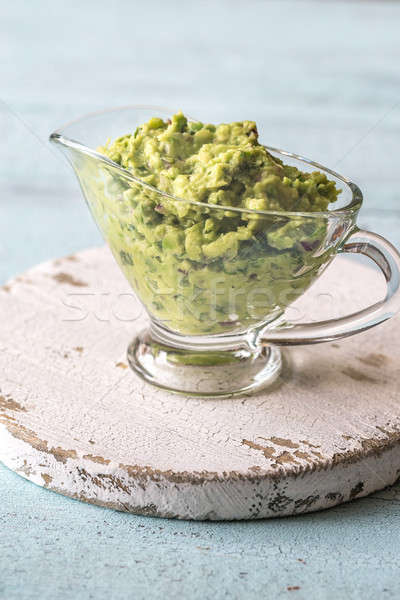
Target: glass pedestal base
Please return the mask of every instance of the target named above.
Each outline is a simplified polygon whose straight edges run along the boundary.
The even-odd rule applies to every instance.
[[[230,397],[252,392],[272,384],[277,378],[281,370],[282,362],[280,350],[275,346],[268,346],[251,348],[249,344],[239,338],[234,344],[227,345],[215,343],[207,344],[176,346],[165,334],[158,336],[152,327],[143,331],[134,338],[128,348],[127,357],[131,368],[146,381],[170,392],[199,397]]]

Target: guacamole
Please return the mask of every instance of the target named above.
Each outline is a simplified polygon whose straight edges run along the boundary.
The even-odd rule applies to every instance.
[[[328,219],[319,213],[326,211],[339,193],[333,182],[320,172],[307,173],[285,164],[259,143],[256,124],[252,121],[213,125],[190,121],[180,112],[167,121],[155,117],[131,132],[101,147],[97,150],[131,173],[139,182],[125,177],[105,164],[102,177],[98,177],[92,194],[88,193],[92,210],[121,268],[153,318],[178,333],[193,335],[233,333],[263,324],[276,317],[310,285],[329,256],[330,248],[324,248]],[[287,211],[307,214],[287,215]]]

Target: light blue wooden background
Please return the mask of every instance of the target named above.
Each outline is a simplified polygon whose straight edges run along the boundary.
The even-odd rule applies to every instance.
[[[0,31],[1,82],[0,136],[0,277],[1,281],[42,260],[99,243],[98,234],[87,213],[71,171],[45,141],[50,130],[87,111],[131,103],[147,103],[176,107],[205,120],[257,119],[267,143],[300,152],[344,172],[362,186],[366,199],[360,223],[385,235],[400,246],[400,4],[395,2],[209,1],[27,1],[1,2]],[[400,486],[328,512],[289,519],[260,522],[215,524],[176,522],[125,515],[65,499],[26,482],[0,466],[0,598],[6,600],[81,598],[108,599],[173,598],[205,599],[302,598],[335,599],[398,598],[400,555]]]

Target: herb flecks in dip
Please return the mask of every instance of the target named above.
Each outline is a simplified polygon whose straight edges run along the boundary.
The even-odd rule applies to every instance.
[[[312,214],[324,212],[337,197],[336,185],[320,172],[304,173],[273,156],[258,141],[256,123],[249,121],[214,126],[188,121],[181,112],[166,121],[155,117],[134,131],[102,146],[99,151],[143,182],[178,199],[173,199],[122,177],[110,176],[97,188],[97,214],[102,211],[108,215],[102,227],[113,252],[130,282],[152,315],[171,329],[186,334],[198,335],[245,330],[279,314],[308,287],[327,258],[323,245],[327,227],[326,217]],[[286,211],[310,214],[289,217]],[[275,211],[266,215],[251,211]],[[228,208],[246,209],[247,213]]]

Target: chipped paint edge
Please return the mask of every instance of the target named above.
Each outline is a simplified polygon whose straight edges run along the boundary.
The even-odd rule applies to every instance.
[[[194,520],[237,520],[279,517],[317,511],[362,497],[394,483],[400,477],[400,444],[390,446],[381,452],[370,455],[356,462],[333,463],[330,468],[322,470],[310,470],[289,474],[280,480],[266,476],[259,476],[256,480],[236,479],[205,480],[196,486],[189,482],[174,483],[161,473],[157,481],[149,476],[136,477],[126,469],[112,461],[99,462],[88,456],[79,458],[65,457],[62,462],[49,452],[44,452],[13,436],[3,424],[0,428],[0,457],[5,466],[39,486],[80,501],[131,513],[158,517]]]

